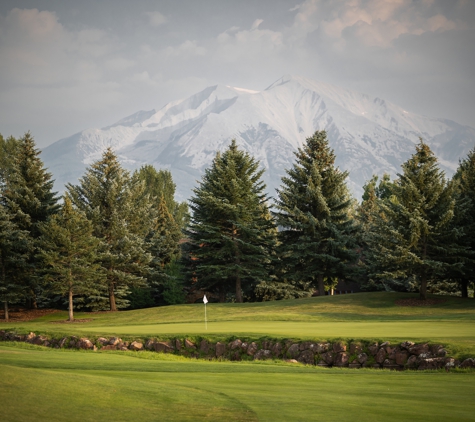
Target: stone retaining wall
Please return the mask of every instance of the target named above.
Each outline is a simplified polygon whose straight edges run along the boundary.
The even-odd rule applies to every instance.
[[[71,336],[55,339],[33,333],[23,335],[10,331],[0,330],[0,340],[25,342],[46,347],[97,350],[149,351],[182,355],[187,357],[236,361],[251,360],[281,359],[290,362],[327,367],[340,367],[357,368],[366,367],[398,370],[413,369],[423,370],[444,368],[448,370],[454,367],[475,368],[475,359],[469,358],[462,361],[447,356],[447,352],[441,344],[417,343],[406,341],[399,344],[381,343],[354,342],[346,343],[342,341],[333,342],[293,341],[294,340],[276,341],[267,340],[261,341],[244,341],[237,339],[227,342],[210,342],[204,339],[197,343],[185,338],[179,338],[163,341],[155,339],[149,339],[145,341],[124,341],[118,337],[90,339]]]

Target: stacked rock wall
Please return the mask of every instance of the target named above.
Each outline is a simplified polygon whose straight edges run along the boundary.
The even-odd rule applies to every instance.
[[[441,344],[417,343],[406,341],[396,345],[386,342],[379,343],[355,342],[346,343],[342,341],[329,342],[297,341],[290,340],[278,341],[267,340],[247,341],[236,339],[227,342],[223,341],[213,342],[203,339],[198,343],[186,338],[177,338],[170,340],[148,339],[144,341],[124,341],[118,337],[100,337],[95,340],[71,336],[55,339],[33,333],[23,335],[10,331],[0,330],[0,340],[25,342],[37,345],[56,348],[70,348],[90,350],[98,350],[147,351],[178,354],[186,357],[235,361],[277,359],[292,362],[325,367],[336,367],[359,368],[363,367],[398,370],[411,369],[425,370],[457,367],[468,368],[475,368],[475,359],[470,358],[460,361],[448,356],[445,348]]]

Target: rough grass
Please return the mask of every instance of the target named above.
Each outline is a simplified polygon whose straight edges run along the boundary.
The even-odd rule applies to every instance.
[[[6,344],[0,346],[0,398],[3,421],[115,421],[138,420],[184,421],[191,420],[222,421],[305,421],[314,420],[337,421],[354,419],[368,421],[412,421],[445,420],[471,421],[475,412],[475,403],[472,398],[475,381],[475,373],[410,372],[394,372],[369,370],[325,369],[308,366],[266,362],[254,363],[242,363],[193,361],[165,355],[149,360],[146,354],[127,352],[101,353],[60,350]]]

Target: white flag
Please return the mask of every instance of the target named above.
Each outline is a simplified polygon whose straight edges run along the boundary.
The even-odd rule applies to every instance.
[[[204,304],[208,303],[208,299],[207,299],[206,295],[204,295],[203,300]]]

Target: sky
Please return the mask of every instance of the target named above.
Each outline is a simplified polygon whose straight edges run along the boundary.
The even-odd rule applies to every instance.
[[[169,102],[188,97],[211,85],[221,84],[261,91],[285,74],[301,76],[380,97],[413,112],[431,117],[448,118],[475,128],[475,0],[134,0],[1,0],[0,5],[0,134],[19,137],[30,130],[40,148],[88,128],[106,126],[140,110],[159,109]]]

